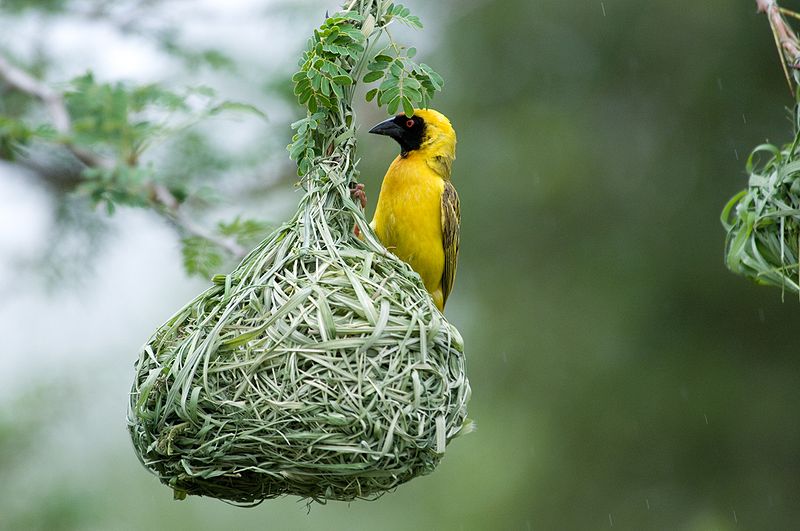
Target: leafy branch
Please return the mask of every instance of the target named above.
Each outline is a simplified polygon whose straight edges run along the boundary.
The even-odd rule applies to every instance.
[[[413,115],[414,107],[426,107],[436,91],[442,90],[443,80],[429,65],[413,62],[416,48],[399,45],[387,30],[394,21],[416,28],[422,28],[420,20],[401,4],[391,4],[379,0],[372,2],[354,0],[345,10],[328,17],[312,36],[299,64],[300,68],[292,78],[298,102],[308,108],[306,117],[292,124],[295,133],[288,148],[291,158],[298,162],[298,175],[306,175],[317,166],[321,158],[330,154],[336,145],[343,143],[355,133],[350,126],[330,140],[329,129],[335,127],[336,119],[351,126],[347,112],[358,80],[363,78],[363,83],[381,83],[366,93],[366,101],[376,99],[379,106],[386,106],[388,114],[395,114],[400,107],[408,115]],[[359,11],[351,10],[359,2]]]
[[[250,234],[257,223],[234,223],[209,229],[192,220],[183,207],[190,194],[183,183],[164,183],[151,164],[141,164],[142,153],[159,141],[183,131],[202,120],[226,112],[242,112],[263,116],[256,108],[242,103],[218,100],[213,90],[203,87],[189,89],[181,93],[172,92],[154,84],[139,86],[98,83],[90,73],[72,80],[64,92],[58,92],[0,55],[0,83],[40,104],[49,114],[49,123],[35,128],[29,127],[24,118],[0,114],[0,158],[15,161],[34,141],[61,145],[81,163],[82,169],[73,191],[105,206],[110,214],[118,204],[148,208],[166,219],[184,234],[184,261],[188,273],[208,275],[221,264],[225,256],[240,260],[252,243]],[[205,242],[205,253],[198,252],[199,240]]]
[[[158,167],[145,156],[153,147],[182,135],[194,124],[221,113],[239,112],[260,115],[256,108],[236,102],[220,101],[212,90],[202,87],[173,92],[155,84],[134,86],[129,84],[100,82],[91,73],[79,76],[58,89],[40,80],[34,69],[22,68],[0,53],[0,89],[6,93],[0,102],[0,159],[35,168],[47,181],[105,208],[110,215],[119,205],[147,208],[170,222],[181,233],[185,269],[190,273],[207,275],[219,268],[226,258],[240,259],[265,231],[264,225],[251,220],[238,220],[209,227],[197,222],[187,210],[187,202],[197,194],[187,184],[193,172],[208,171],[204,166],[192,169],[189,160],[170,175],[169,168]],[[391,114],[400,109],[411,115],[415,107],[426,107],[435,92],[442,89],[442,78],[428,66],[414,61],[416,50],[395,42],[388,30],[393,22],[420,29],[421,23],[406,7],[383,0],[350,0],[346,8],[330,17],[315,31],[292,79],[297,100],[307,108],[306,117],[293,124],[294,132],[289,150],[301,176],[320,173],[324,158],[354,141],[355,132],[350,105],[359,81],[377,85],[366,93],[368,102],[374,99]],[[70,172],[48,172],[32,159],[40,146],[60,146],[69,156]],[[203,62],[226,64],[225,58],[203,55]],[[205,158],[211,149],[203,149],[200,158]]]
[[[377,96],[378,106],[386,105],[388,114],[395,114],[400,106],[406,115],[411,116],[415,105],[420,104],[425,108],[435,92],[442,89],[443,79],[430,67],[423,63],[417,64],[412,61],[417,49],[401,47],[392,42],[390,46],[380,52],[367,67],[371,71],[365,75],[363,81],[366,83],[382,81],[379,86],[368,91],[366,95],[367,101],[371,101]],[[389,51],[395,52],[390,56]]]

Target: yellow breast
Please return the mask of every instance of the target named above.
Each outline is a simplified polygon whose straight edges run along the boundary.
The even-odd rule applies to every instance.
[[[393,161],[384,178],[376,208],[372,226],[381,242],[400,259],[408,263],[421,277],[427,290],[432,293],[441,287],[444,264],[441,221],[441,200],[444,184],[442,178],[434,172],[419,154],[412,152],[404,158],[399,156]]]

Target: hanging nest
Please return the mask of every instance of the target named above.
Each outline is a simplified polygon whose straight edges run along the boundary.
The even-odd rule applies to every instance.
[[[187,494],[211,496],[242,505],[289,494],[320,501],[373,498],[413,478],[433,471],[443,456],[447,443],[469,426],[466,409],[470,394],[460,333],[439,313],[417,274],[387,251],[372,233],[350,191],[356,176],[353,160],[355,145],[350,85],[327,109],[315,109],[298,128],[295,140],[305,142],[304,195],[296,215],[250,253],[231,274],[215,276],[211,287],[185,306],[155,332],[139,354],[127,420],[133,444],[141,462],[182,498]],[[387,19],[382,2],[361,1],[358,10],[327,21],[319,33],[346,18],[349,32],[355,29],[372,36]],[[360,57],[339,58],[342,68],[356,78]],[[354,223],[360,228],[362,238],[354,236]]]
[[[735,195],[728,203],[722,213],[722,221],[727,231],[726,250],[726,263],[732,271],[750,278],[760,284],[769,285],[800,294],[800,267],[798,260],[800,245],[800,135],[800,127],[796,127],[796,135],[793,142],[782,147],[766,144],[757,146],[748,159],[746,168],[749,175],[748,188]]]

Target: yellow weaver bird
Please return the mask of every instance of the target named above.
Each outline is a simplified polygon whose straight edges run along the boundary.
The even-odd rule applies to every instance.
[[[400,114],[376,125],[368,132],[391,137],[399,143],[401,152],[391,164],[383,180],[373,220],[370,225],[384,246],[412,267],[421,277],[425,286],[439,309],[443,310],[454,284],[459,249],[460,229],[460,207],[458,195],[451,181],[451,167],[455,158],[456,136],[448,118],[433,109],[417,109],[411,117]],[[353,193],[366,203],[362,185]]]

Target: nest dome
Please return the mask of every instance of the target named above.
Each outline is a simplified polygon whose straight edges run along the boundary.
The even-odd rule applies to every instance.
[[[431,472],[442,458],[447,442],[461,431],[466,421],[466,405],[470,394],[460,336],[413,281],[405,264],[362,248],[341,249],[300,245],[297,219],[268,240],[229,275],[215,277],[215,285],[188,304],[158,330],[140,353],[130,402],[129,429],[140,460],[178,494],[207,495],[243,504],[287,494],[317,499],[347,500],[374,497],[416,476]]]

